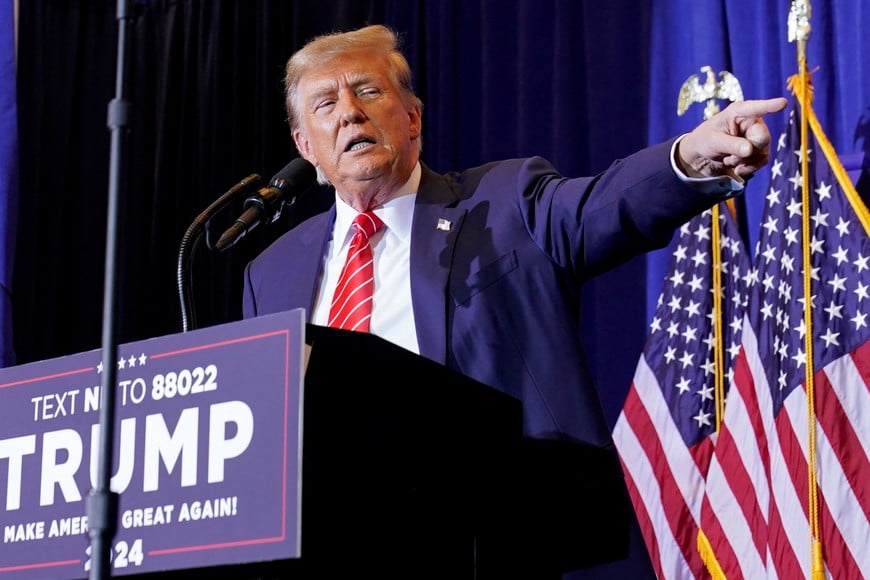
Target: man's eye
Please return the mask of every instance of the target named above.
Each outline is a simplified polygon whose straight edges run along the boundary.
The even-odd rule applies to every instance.
[[[378,96],[381,92],[379,88],[373,87],[369,87],[359,90],[358,94],[360,98],[372,98]]]
[[[315,106],[315,111],[327,111],[331,109],[334,105],[336,101],[330,100],[325,100],[318,102]]]

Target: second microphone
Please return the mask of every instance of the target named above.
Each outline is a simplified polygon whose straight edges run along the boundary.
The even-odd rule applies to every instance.
[[[224,232],[213,248],[220,252],[234,245],[262,222],[270,223],[279,218],[283,207],[285,203],[291,203],[299,195],[315,183],[316,177],[316,170],[312,164],[301,158],[296,158],[289,163],[273,177],[267,186],[262,188],[254,195],[247,198],[244,203],[245,212]]]

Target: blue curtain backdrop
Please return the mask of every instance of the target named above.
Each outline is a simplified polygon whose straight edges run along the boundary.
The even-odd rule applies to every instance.
[[[280,82],[283,65],[292,52],[316,34],[378,22],[401,32],[424,107],[424,161],[438,172],[458,169],[500,158],[540,154],[568,175],[589,174],[642,147],[692,128],[702,118],[698,107],[678,118],[675,103],[680,84],[706,64],[738,75],[747,99],[783,95],[787,77],[797,71],[795,46],[786,41],[789,0],[656,0],[650,3],[633,0],[137,0],[134,4],[128,96],[132,104],[121,214],[119,292],[119,336],[123,342],[181,331],[175,282],[178,244],[191,221],[224,191],[252,171],[270,176],[295,155],[283,113]],[[117,29],[114,0],[28,0],[21,3],[17,87],[22,183],[18,234],[14,227],[16,197],[3,197],[11,211],[3,212],[3,257],[9,259],[15,246],[13,313],[18,361],[24,363],[99,347],[100,338],[109,134],[105,124],[107,104],[114,94]],[[808,64],[815,68],[816,111],[839,153],[859,159],[870,144],[870,6],[865,0],[814,2]],[[662,287],[665,252],[638,258],[586,284],[582,312],[586,345],[607,414],[613,422],[619,412],[645,338],[651,303]],[[240,318],[241,272],[246,262],[273,238],[330,200],[321,193],[312,195],[279,222],[250,235],[230,253],[217,256],[200,249],[194,273],[194,298],[201,327]],[[577,574],[575,578],[650,577],[643,549],[637,542],[631,561]],[[756,236],[767,175],[756,176],[746,198],[746,231]],[[5,9],[12,0],[1,0],[2,88],[15,85],[6,71],[11,34]],[[0,116],[2,139],[14,134],[14,116]],[[13,193],[16,164],[0,166]],[[781,117],[768,120],[776,135],[782,127]],[[8,289],[8,269],[0,269]]]

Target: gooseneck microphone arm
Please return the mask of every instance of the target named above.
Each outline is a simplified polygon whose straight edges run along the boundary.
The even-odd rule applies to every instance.
[[[182,331],[186,332],[197,327],[192,294],[192,269],[193,255],[200,244],[204,230],[209,249],[221,252],[234,245],[247,233],[263,222],[270,223],[278,219],[284,206],[292,204],[298,196],[311,186],[316,179],[316,171],[310,163],[300,158],[295,158],[273,177],[269,184],[248,197],[244,203],[245,211],[223,234],[213,247],[209,238],[208,229],[210,220],[230,203],[253,188],[258,186],[261,179],[258,174],[252,174],[240,181],[196,217],[183,236],[178,253],[177,274],[177,287],[181,312]]]
[[[192,265],[194,255],[200,244],[205,226],[209,220],[229,204],[260,183],[261,177],[255,173],[243,179],[220,197],[199,214],[188,228],[183,237],[179,247],[177,269],[177,287],[180,305],[182,328],[184,332],[197,328],[195,310],[192,298]]]

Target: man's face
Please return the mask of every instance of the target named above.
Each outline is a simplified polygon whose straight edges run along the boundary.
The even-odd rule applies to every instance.
[[[301,155],[320,169],[340,193],[363,200],[365,205],[374,201],[381,203],[408,179],[419,155],[417,141],[421,130],[421,112],[418,106],[406,105],[388,73],[388,62],[382,57],[369,52],[354,52],[334,58],[301,77],[297,94],[298,128],[293,135]]]

